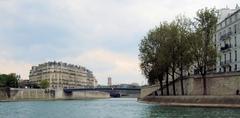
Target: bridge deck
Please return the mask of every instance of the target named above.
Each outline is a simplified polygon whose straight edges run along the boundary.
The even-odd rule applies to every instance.
[[[67,88],[63,89],[64,91],[65,92],[81,91],[114,91],[127,90],[127,91],[130,90],[128,91],[132,90],[136,91],[140,91],[140,88]]]

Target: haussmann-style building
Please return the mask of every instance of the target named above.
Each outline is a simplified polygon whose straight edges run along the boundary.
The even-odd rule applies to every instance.
[[[213,39],[217,48],[217,51],[219,55],[216,66],[216,72],[226,72],[239,71],[240,69],[240,9],[237,4],[235,9],[224,8],[219,10],[219,14],[218,19],[216,32],[214,36],[213,35]]]
[[[97,81],[94,76],[92,72],[84,67],[76,65],[64,63],[62,62],[49,62],[41,64],[40,64],[37,66],[32,66],[32,68],[30,71],[29,79],[31,83],[40,84],[41,80],[48,80],[48,81],[50,84],[49,88],[76,88],[93,87],[97,86]]]

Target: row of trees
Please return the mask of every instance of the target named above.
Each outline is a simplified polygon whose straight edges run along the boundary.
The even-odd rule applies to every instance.
[[[153,84],[159,83],[160,85],[161,94],[163,94],[163,86],[166,85],[167,95],[169,95],[169,76],[171,76],[173,89],[173,95],[176,95],[175,83],[176,77],[180,78],[181,86],[181,94],[184,95],[184,91],[183,82],[184,73],[188,72],[189,68],[193,67],[201,74],[203,81],[203,94],[206,95],[206,79],[207,69],[215,64],[217,53],[214,45],[212,41],[212,37],[216,27],[217,20],[216,9],[211,9],[205,8],[198,11],[194,19],[190,19],[183,16],[178,16],[174,21],[170,22],[166,22],[160,23],[161,24],[148,32],[148,33],[141,42],[139,46],[140,53],[139,55],[141,63],[140,66],[150,85]],[[162,83],[166,81],[166,84]]]
[[[20,76],[15,74],[0,74],[0,88],[3,87],[10,87],[15,88],[19,87],[19,82]],[[41,88],[45,89],[49,87],[50,83],[49,84],[48,80],[41,80],[40,84],[39,85],[32,83],[34,84],[27,85],[32,87],[35,88]]]

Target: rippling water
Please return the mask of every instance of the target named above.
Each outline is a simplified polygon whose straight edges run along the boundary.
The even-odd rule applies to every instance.
[[[204,108],[182,107],[163,107],[156,105],[141,103],[137,103],[136,99],[120,98],[114,99],[90,100],[80,100],[58,101],[37,101],[15,102],[0,102],[0,118],[168,118],[166,117],[175,118],[233,118],[240,118],[240,109],[213,108]]]

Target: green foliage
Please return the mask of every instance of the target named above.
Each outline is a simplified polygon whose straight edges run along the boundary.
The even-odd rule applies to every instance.
[[[5,75],[7,74],[1,74],[0,77],[0,87],[18,87],[18,83],[17,76],[14,74]]]
[[[217,19],[216,10],[214,9],[209,9],[205,8],[200,10],[197,12],[196,23],[196,31],[193,35],[193,41],[192,46],[193,52],[195,55],[195,60],[197,64],[197,66],[196,66],[201,74],[204,75],[206,74],[207,68],[208,67],[215,65],[217,56],[217,53],[212,39],[216,28]]]
[[[191,54],[189,50],[190,44],[189,32],[190,26],[188,22],[190,22],[187,18],[183,17],[181,17],[170,23],[164,23],[160,24],[160,26],[155,28],[155,29],[149,31],[148,35],[142,40],[139,47],[140,53],[139,57],[140,57],[141,62],[142,62],[140,66],[143,71],[143,73],[148,79],[150,84],[154,84],[159,78],[157,77],[162,77],[159,79],[163,79],[163,75],[167,75],[166,71],[169,69],[172,69],[172,71],[176,71],[176,70],[180,65],[180,64],[185,67],[187,69],[192,61]]]
[[[168,24],[166,23],[162,23],[164,24],[160,24],[160,26],[150,31],[149,32],[147,36],[142,40],[139,46],[140,53],[139,57],[142,63],[141,62],[140,66],[143,71],[143,73],[148,79],[149,84],[155,84],[157,80],[158,74],[163,74],[163,72],[165,69],[165,65],[167,65],[167,59],[161,57],[168,57],[164,50],[165,50],[166,42],[166,35],[165,35],[168,29]],[[159,72],[159,70],[162,70],[162,72]],[[161,35],[162,34],[164,35]]]
[[[196,23],[196,31],[193,35],[194,38],[192,47],[196,65],[195,66],[202,76],[203,80],[203,95],[205,95],[207,94],[206,85],[206,79],[207,69],[210,68],[216,64],[217,52],[212,40],[214,32],[215,32],[217,20],[217,13],[215,9],[211,9],[205,8],[200,10],[197,12]]]
[[[49,84],[48,80],[41,80],[40,85],[40,87],[44,89],[48,88],[50,84]]]
[[[165,75],[167,83],[168,75],[172,75],[172,80],[174,80],[176,74],[183,78],[183,72],[187,72],[190,66],[195,66],[199,71],[204,78],[206,74],[207,68],[213,66],[216,62],[217,53],[212,41],[212,37],[215,30],[217,20],[216,13],[215,9],[209,9],[205,8],[198,11],[197,16],[194,21],[191,20],[183,16],[179,16],[173,21],[169,23],[165,22],[156,27],[148,32],[147,36],[144,37],[141,41],[139,48],[140,53],[139,56],[141,62],[140,66],[144,75],[148,80],[148,82],[150,85],[158,83],[156,82],[162,83]],[[173,91],[175,91],[175,86],[173,82]],[[183,91],[183,86],[181,90]],[[184,85],[181,83],[182,86]]]

